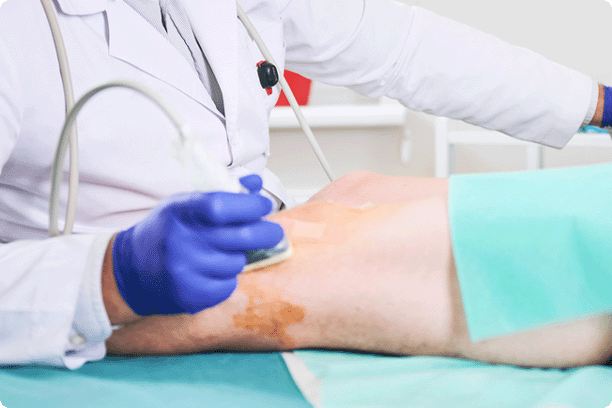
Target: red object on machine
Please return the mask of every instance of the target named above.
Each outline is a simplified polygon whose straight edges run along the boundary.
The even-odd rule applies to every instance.
[[[311,80],[291,71],[286,70],[284,73],[285,78],[287,81],[299,105],[307,105],[309,98],[312,82]],[[290,106],[283,90],[275,106]]]

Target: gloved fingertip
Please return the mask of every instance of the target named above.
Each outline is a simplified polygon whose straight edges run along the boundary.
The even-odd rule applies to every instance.
[[[282,241],[285,236],[282,226],[276,223],[270,221],[264,220],[266,221],[261,221],[262,229],[259,235],[259,245],[263,248],[273,248]]]
[[[274,236],[278,239],[275,245],[279,243],[285,236],[284,230],[280,224],[274,223],[272,221],[272,229]]]
[[[198,203],[198,207],[190,209],[189,217],[183,217],[191,223],[195,222],[210,225],[225,225],[248,222],[252,222],[270,213],[273,209],[272,201],[268,198],[257,194],[251,194],[220,192],[210,192]]]
[[[263,182],[260,176],[256,174],[252,174],[243,177],[239,179],[240,183],[250,192],[248,193],[254,194],[259,193],[263,186]]]
[[[261,198],[262,206],[262,213],[263,211],[262,217],[271,213],[273,209],[273,205],[272,200],[267,197],[262,196],[258,196]]]

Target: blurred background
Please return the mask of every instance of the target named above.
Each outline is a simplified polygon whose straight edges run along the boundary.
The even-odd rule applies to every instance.
[[[612,6],[605,0],[574,0],[566,2],[547,0],[517,0],[511,1],[483,0],[401,0],[407,4],[422,7],[494,35],[510,43],[531,49],[558,63],[580,71],[607,85],[612,85]],[[373,115],[380,114],[381,104],[386,104],[388,110],[402,116],[402,123],[397,123],[397,118],[380,119],[377,126],[342,126],[332,123],[317,127],[313,130],[337,177],[356,170],[368,170],[389,175],[432,177],[436,176],[435,116],[404,110],[398,111],[395,102],[366,98],[346,89],[334,87],[315,82],[311,86],[308,107],[326,107],[329,114],[331,107],[371,109]],[[291,128],[279,122],[271,128],[271,154],[269,166],[296,197],[301,201],[329,183],[301,130]],[[453,155],[453,173],[464,173],[525,170],[527,166],[526,147],[517,145],[483,144],[455,145]],[[569,147],[559,150],[544,148],[541,153],[541,163],[543,168],[562,167],[600,163],[612,161],[612,141],[605,145]],[[451,121],[448,130],[479,130],[467,124]],[[346,125],[351,119],[345,119],[342,124]]]

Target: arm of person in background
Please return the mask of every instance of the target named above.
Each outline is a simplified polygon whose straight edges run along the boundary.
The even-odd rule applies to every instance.
[[[380,176],[367,173],[359,173],[343,177],[324,189],[305,205],[269,217],[282,225],[294,247],[294,255],[288,261],[239,276],[237,290],[225,301],[196,315],[152,316],[124,326],[113,334],[106,344],[111,352],[125,354],[166,354],[212,350],[287,350],[303,348],[341,349],[402,355],[436,355],[458,357],[493,363],[543,367],[566,367],[603,363],[612,353],[612,322],[609,315],[573,321],[475,343],[470,341],[454,264],[447,215],[448,180]]]

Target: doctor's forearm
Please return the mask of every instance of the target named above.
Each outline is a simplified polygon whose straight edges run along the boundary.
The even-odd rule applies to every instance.
[[[127,304],[119,292],[116,283],[113,270],[112,246],[114,241],[114,236],[108,244],[102,268],[102,276],[101,280],[103,300],[111,324],[116,325],[129,323],[140,319],[141,317],[135,314]]]

